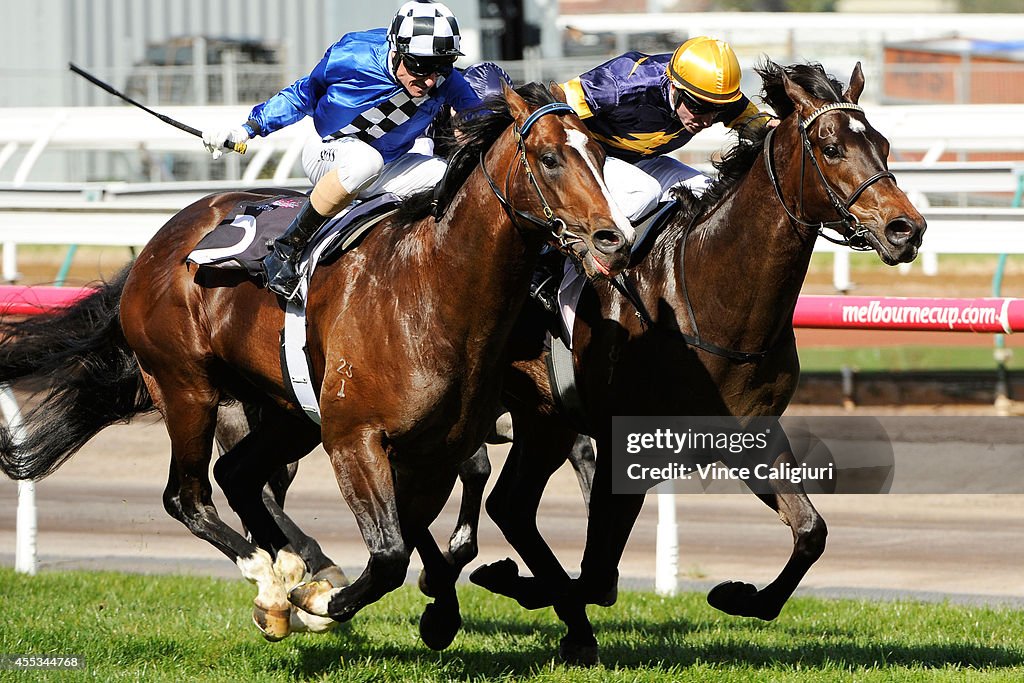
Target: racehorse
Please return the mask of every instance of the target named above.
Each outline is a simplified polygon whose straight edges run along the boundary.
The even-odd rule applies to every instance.
[[[571,349],[587,432],[595,439],[598,451],[589,506],[588,530],[579,579],[571,580],[537,529],[536,510],[549,477],[566,459],[579,431],[556,408],[545,365],[547,353],[538,340],[542,338],[538,316],[521,315],[502,401],[513,415],[514,444],[486,504],[486,510],[534,575],[523,578],[510,558],[476,569],[470,579],[531,609],[552,604],[568,630],[559,647],[564,659],[585,664],[598,661],[598,644],[585,611],[586,604],[613,605],[617,596],[618,563],[643,501],[643,495],[611,494],[611,417],[616,415],[781,416],[795,391],[800,367],[791,319],[819,231],[831,228],[853,249],[873,249],[888,266],[915,259],[927,224],[887,171],[888,141],[872,127],[858,103],[865,82],[858,63],[845,90],[818,65],[779,66],[767,60],[759,66],[766,100],[781,119],[777,127],[742,140],[717,163],[718,179],[701,198],[680,192],[680,206],[643,261],[627,271],[629,299],[608,282],[597,282],[582,295],[576,315]],[[776,579],[761,590],[743,582],[724,582],[708,593],[709,604],[730,614],[773,620],[825,547],[827,527],[799,485],[774,480],[771,494],[757,494],[793,530],[792,556]],[[785,438],[775,461],[795,462]]]
[[[457,466],[477,450],[494,420],[505,348],[542,245],[550,241],[577,258],[589,275],[616,275],[627,263],[634,230],[610,200],[601,172],[604,156],[572,109],[538,85],[505,90],[503,102],[463,123],[464,149],[451,163],[446,192],[415,195],[396,216],[377,226],[356,251],[316,269],[306,303],[308,354],[323,417],[320,428],[305,417],[282,379],[278,336],[284,319],[283,303],[240,273],[189,269],[185,257],[241,201],[265,196],[239,192],[211,195],[182,210],[160,229],[130,266],[89,296],[53,317],[0,323],[0,383],[28,376],[47,380],[47,395],[25,419],[27,438],[16,444],[7,429],[0,430],[0,468],[14,479],[40,478],[52,472],[103,427],[155,408],[162,413],[171,442],[171,466],[163,500],[166,511],[234,561],[244,577],[258,585],[252,616],[267,639],[287,636],[292,603],[314,616],[342,621],[403,583],[413,547],[421,554],[427,573],[447,571],[428,529],[452,489]],[[349,585],[336,585],[294,547],[260,497],[270,475],[309,453],[322,439],[343,496],[355,515],[371,558],[361,575]],[[233,398],[260,409],[259,425],[218,461],[213,474],[253,539],[248,540],[221,520],[212,502],[209,471],[218,405]],[[427,626],[437,644],[448,645],[459,625],[454,590],[438,599]],[[296,586],[308,571],[314,579]]]

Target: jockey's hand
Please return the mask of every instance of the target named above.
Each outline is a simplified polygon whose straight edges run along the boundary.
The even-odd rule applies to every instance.
[[[243,154],[246,148],[245,144],[250,138],[248,130],[243,126],[228,128],[222,128],[203,131],[203,144],[214,160],[219,159],[227,151],[236,151]]]

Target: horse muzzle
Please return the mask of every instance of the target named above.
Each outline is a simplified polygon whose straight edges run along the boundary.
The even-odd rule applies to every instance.
[[[909,263],[915,259],[923,240],[923,236],[927,228],[927,224],[923,216],[919,214],[915,216],[900,216],[888,222],[883,231],[889,254],[896,263]]]
[[[613,277],[621,272],[629,263],[632,244],[632,240],[626,237],[618,227],[609,227],[596,230],[584,241],[583,250],[578,254],[588,276],[596,276]]]

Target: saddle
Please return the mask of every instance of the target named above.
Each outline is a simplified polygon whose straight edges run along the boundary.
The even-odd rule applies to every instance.
[[[272,250],[274,241],[284,233],[306,198],[289,195],[271,197],[256,201],[244,201],[235,206],[223,221],[202,239],[188,255],[185,262],[202,267],[244,270],[261,285],[265,285],[262,261]],[[354,203],[324,225],[307,245],[306,256],[315,255],[314,263],[326,261],[356,247],[374,225],[393,212],[401,200],[398,196],[388,193]],[[313,268],[306,268],[307,276]]]

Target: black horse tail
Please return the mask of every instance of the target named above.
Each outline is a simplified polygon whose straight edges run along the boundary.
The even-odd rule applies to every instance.
[[[131,266],[122,270],[112,281],[104,283],[84,298],[54,314],[16,320],[0,319],[0,384],[26,379],[36,387],[41,400],[22,416],[23,433],[13,434],[9,425],[0,428],[0,469],[12,479],[38,479],[51,474],[104,427],[154,409],[153,401],[142,379],[140,368],[122,333],[119,315],[121,295]]]

